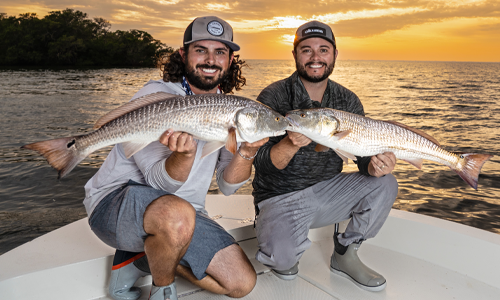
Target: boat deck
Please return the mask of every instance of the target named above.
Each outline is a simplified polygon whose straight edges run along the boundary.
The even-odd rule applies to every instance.
[[[253,259],[252,261],[258,273],[256,288],[243,299],[315,299],[319,300],[334,299],[344,300],[351,299],[381,299],[416,300],[429,299],[464,299],[498,300],[500,296],[500,289],[488,285],[484,283],[443,267],[393,251],[372,245],[364,244],[360,249],[360,255],[365,263],[386,276],[388,287],[382,292],[368,292],[358,288],[348,280],[342,277],[332,274],[329,269],[329,262],[334,241],[323,240],[314,243],[310,249],[306,251],[299,264],[299,276],[293,281],[280,280],[265,267]],[[228,299],[228,297],[217,295],[202,290],[179,278],[177,282],[179,298],[188,300],[209,299]],[[254,239],[240,243],[245,250],[250,250],[250,258],[256,251],[256,241]],[[143,296],[139,299],[148,300],[150,285],[143,286]],[[113,298],[104,297],[99,299],[109,299]]]
[[[258,274],[256,288],[243,299],[420,299],[500,299],[500,235],[450,222],[406,212],[393,210],[377,238],[364,242],[358,253],[363,262],[385,276],[387,280],[387,288],[380,292],[368,292],[360,289],[346,279],[330,272],[329,263],[333,248],[333,226],[311,230],[309,237],[313,243],[300,260],[298,277],[292,281],[282,281],[272,274],[269,269],[254,259],[257,248],[257,243],[253,229],[253,208],[250,196],[210,196],[206,197],[208,214],[215,219],[234,236],[250,259]],[[84,219],[64,227],[0,256],[0,299],[111,299],[106,296],[107,283],[114,250],[106,246],[94,236]],[[206,292],[180,278],[176,280],[179,299],[227,299],[227,297]],[[143,289],[141,300],[148,299],[151,279],[149,275],[135,284]],[[346,226],[345,221],[341,226],[341,230]]]

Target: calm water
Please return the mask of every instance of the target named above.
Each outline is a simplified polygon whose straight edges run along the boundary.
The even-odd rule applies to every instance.
[[[449,151],[489,153],[496,156],[484,165],[479,182],[479,191],[473,190],[447,167],[425,160],[422,171],[400,161],[394,172],[400,184],[399,194],[394,208],[433,216],[500,233],[500,63],[408,62],[371,61],[339,61],[331,78],[355,92],[363,102],[368,117],[397,121],[425,131],[433,136]],[[82,202],[84,195],[83,186],[105,159],[109,148],[94,153],[62,180],[57,181],[57,173],[39,156],[29,151],[20,150],[20,146],[31,142],[89,132],[97,119],[106,112],[124,103],[150,79],[160,79],[159,71],[155,69],[57,70],[18,70],[0,70],[0,254],[59,227],[86,216]],[[255,99],[261,90],[269,84],[290,75],[295,69],[292,61],[250,60],[245,75],[249,85],[237,94]],[[250,194],[252,184],[248,183],[237,193]],[[218,193],[217,187],[213,184],[209,193]],[[346,169],[353,170],[351,163]]]

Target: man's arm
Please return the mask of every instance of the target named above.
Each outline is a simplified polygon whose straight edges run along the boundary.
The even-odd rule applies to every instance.
[[[266,143],[268,138],[253,143],[242,143],[238,151],[249,160],[242,157],[237,153],[233,155],[223,147],[220,151],[219,158],[216,168],[217,171],[216,178],[220,191],[227,196],[233,194],[243,185],[247,182],[251,175],[252,165],[254,158],[252,158],[257,152],[260,146]]]
[[[266,143],[270,138],[266,138],[253,143],[242,143],[239,149],[239,153],[235,154],[223,172],[224,176],[223,177],[226,182],[230,184],[235,184],[240,183],[249,179],[251,174],[254,157],[260,147]],[[246,157],[247,159],[243,158],[242,156]]]
[[[295,132],[287,131],[287,136],[280,141],[272,147],[270,153],[270,157],[271,161],[276,168],[280,170],[284,169],[288,165],[291,160],[301,147],[306,146],[313,141],[304,135]]]
[[[197,143],[189,134],[180,132],[174,132],[168,129],[160,138],[160,142],[153,142],[137,153],[133,157],[137,166],[143,174],[145,182],[150,186],[156,189],[168,191],[172,193],[176,192],[184,183],[187,179],[192,168],[196,152]]]

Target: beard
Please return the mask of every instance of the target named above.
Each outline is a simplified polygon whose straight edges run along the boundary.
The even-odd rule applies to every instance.
[[[328,78],[332,73],[334,69],[335,64],[335,60],[330,64],[323,63],[319,62],[311,62],[307,63],[304,65],[299,64],[296,59],[296,68],[298,72],[299,76],[310,82],[315,83],[320,82]],[[315,75],[311,76],[307,73],[306,68],[308,66],[312,64],[319,64],[317,63],[325,65],[325,70],[323,74],[321,75]]]
[[[186,64],[185,67],[185,72],[187,80],[190,84],[201,90],[205,91],[209,91],[215,88],[224,80],[227,75],[227,70],[223,70],[221,67],[213,65],[212,66],[205,64],[199,64],[194,68],[193,68]],[[220,70],[219,76],[215,77],[208,77],[198,74],[197,71],[198,68],[216,69]]]

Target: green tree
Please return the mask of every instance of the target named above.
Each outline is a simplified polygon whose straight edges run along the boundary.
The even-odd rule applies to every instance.
[[[39,65],[62,66],[154,66],[157,57],[166,52],[172,52],[173,48],[169,47],[152,37],[149,33],[139,30],[119,31],[110,31],[111,25],[108,21],[102,18],[90,19],[85,13],[71,9],[60,11],[53,11],[40,20],[35,13],[23,13],[17,17],[8,16],[4,13],[0,13],[0,61],[0,65]]]

